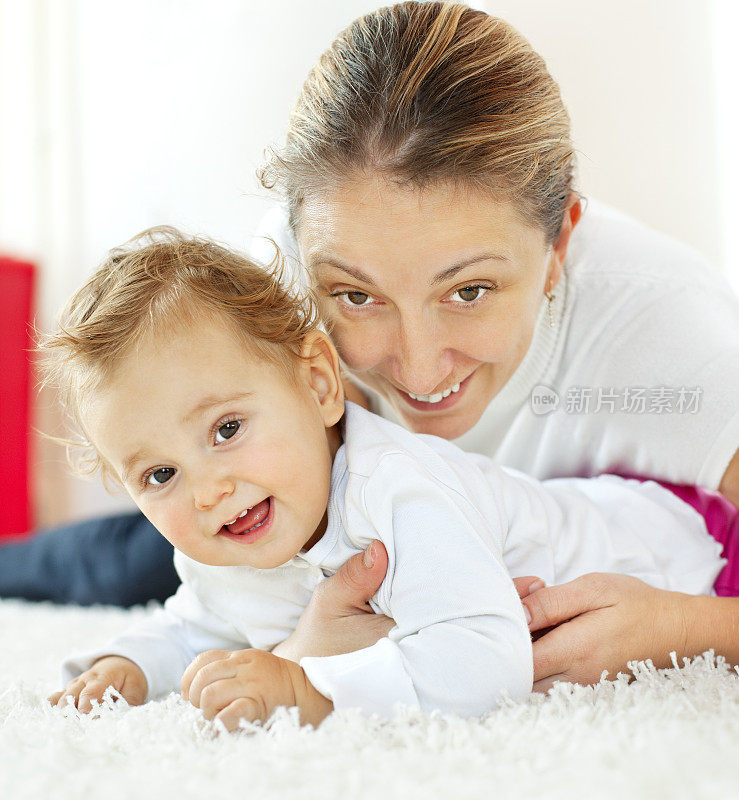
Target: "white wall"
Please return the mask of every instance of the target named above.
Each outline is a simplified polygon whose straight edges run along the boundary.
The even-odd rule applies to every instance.
[[[517,0],[487,0],[485,9],[512,22],[544,57],[560,85],[573,122],[573,131],[580,158],[580,184],[586,191],[695,246],[717,263],[722,254],[717,187],[716,117],[716,89],[713,69],[714,3],[698,0],[622,0],[618,2]]]
[[[0,247],[40,258],[44,271],[40,315],[46,324],[61,303],[109,247],[152,224],[170,223],[242,246],[268,203],[253,177],[265,146],[278,140],[305,73],[334,35],[353,18],[378,4],[357,0],[267,1],[239,0],[27,0],[0,0]],[[726,41],[718,83],[716,61],[727,26],[723,16],[737,5],[726,0],[620,0],[619,4],[584,0],[489,0],[476,4],[516,25],[543,55],[561,86],[572,117],[581,161],[581,188],[690,243],[739,276],[728,225],[734,213],[724,157],[734,143],[719,135],[734,104],[736,70]],[[60,480],[59,454],[42,447],[42,520],[92,514],[111,504],[99,486]]]
[[[739,102],[739,63],[737,59],[737,32],[739,28],[739,3],[735,0],[718,0],[713,22],[715,43],[713,62],[715,71],[717,91],[717,134],[716,141],[719,168],[717,193],[720,198],[720,221],[723,247],[720,261],[739,296],[739,190]]]

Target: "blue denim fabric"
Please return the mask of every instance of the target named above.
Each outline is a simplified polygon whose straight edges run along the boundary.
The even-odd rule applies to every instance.
[[[23,541],[0,546],[0,596],[86,605],[103,604],[128,607],[154,600],[162,601],[175,592],[180,582],[173,565],[173,548],[140,512],[95,519],[41,531]]]

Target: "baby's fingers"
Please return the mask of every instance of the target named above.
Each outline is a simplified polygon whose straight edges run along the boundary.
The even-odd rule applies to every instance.
[[[232,702],[217,714],[215,715],[215,719],[221,721],[225,726],[229,732],[238,731],[240,720],[255,721],[260,720],[265,723],[268,717],[264,703],[259,703],[255,699],[246,697],[240,697]]]
[[[76,708],[79,696],[85,687],[85,682],[80,676],[68,683],[64,690],[55,693],[50,696],[48,700],[52,706],[66,707],[68,703],[68,698],[71,697]]]
[[[57,705],[61,697],[66,693],[63,689],[62,691],[56,692],[49,696],[47,700],[52,707]]]
[[[64,690],[51,695],[48,700],[52,706],[67,707],[70,698],[81,713],[88,713],[92,710],[92,700],[102,701],[105,691],[111,683],[105,680],[95,679],[86,682],[76,678]]]
[[[79,694],[77,701],[77,708],[82,713],[89,713],[92,709],[92,700],[102,702],[103,696],[108,687],[112,686],[111,682],[107,680],[96,679],[88,682]]]

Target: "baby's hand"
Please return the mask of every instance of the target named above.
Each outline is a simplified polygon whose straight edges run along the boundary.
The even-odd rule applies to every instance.
[[[148,689],[147,682],[143,672],[135,663],[126,658],[118,656],[107,656],[96,661],[90,669],[69,682],[63,691],[54,693],[48,699],[52,706],[60,705],[65,706],[68,702],[67,698],[72,696],[75,705],[81,713],[87,713],[92,710],[92,700],[102,701],[103,695],[108,687],[114,687],[130,705],[141,705],[145,700]]]
[[[299,706],[301,713],[301,723],[317,725],[333,711],[333,703],[314,688],[299,665],[262,650],[249,649],[237,651],[215,650],[204,652],[191,663],[183,675],[181,686],[183,698],[202,710],[206,719],[219,719],[229,731],[237,730],[240,719],[266,722],[278,706]]]

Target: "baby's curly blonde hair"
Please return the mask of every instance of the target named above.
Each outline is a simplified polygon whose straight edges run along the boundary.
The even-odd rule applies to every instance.
[[[119,362],[155,330],[189,329],[194,337],[205,320],[220,319],[257,354],[293,376],[305,336],[317,327],[317,311],[311,296],[285,284],[283,261],[276,247],[273,262],[265,267],[207,238],[188,236],[173,228],[161,226],[143,232],[111,252],[87,282],[71,297],[61,314],[57,331],[37,337],[42,382],[56,390],[64,407],[80,434],[76,439],[56,439],[67,445],[69,458],[78,473],[91,474],[101,469],[104,479],[116,478],[85,433],[84,406],[97,389],[113,374]]]

